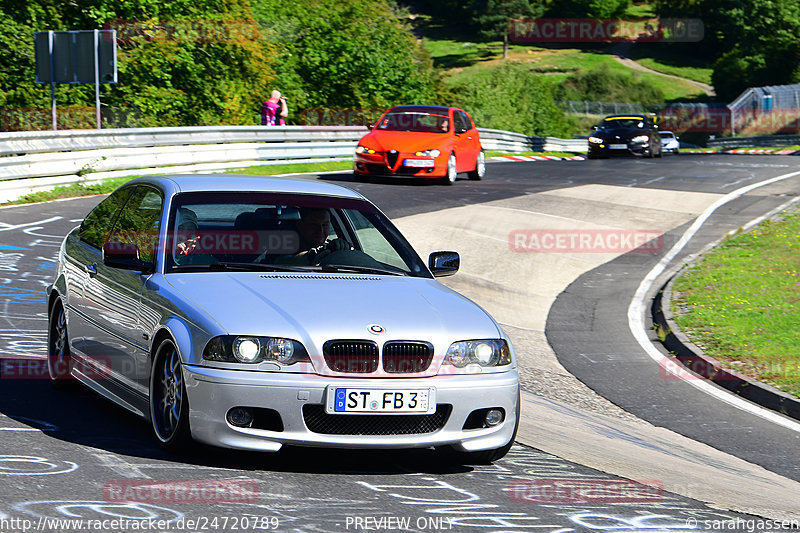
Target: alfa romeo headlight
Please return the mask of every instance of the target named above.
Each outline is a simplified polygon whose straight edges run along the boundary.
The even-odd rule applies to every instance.
[[[420,151],[415,152],[414,156],[429,157],[437,157],[442,153],[437,149],[432,149],[428,150]]]
[[[604,142],[603,139],[597,137],[591,136],[588,139],[589,143],[596,144],[601,144]]]
[[[631,141],[637,143],[643,143],[648,142],[649,138],[648,136],[644,135],[639,135],[632,138]]]
[[[244,336],[233,336],[227,335],[213,338],[206,345],[203,355],[204,360],[252,364],[267,361],[275,361],[284,365],[289,365],[299,362],[309,362],[310,358],[302,344],[295,340],[283,338]]]
[[[358,145],[356,149],[356,153],[359,154],[365,154],[363,153],[369,154],[373,154],[377,152],[374,150],[361,145]]]
[[[460,341],[452,343],[447,352],[444,360],[444,364],[449,364],[458,368],[462,368],[470,364],[477,364],[483,367],[491,367],[507,365],[511,363],[511,359],[510,350],[505,340],[501,339],[491,339],[487,340],[478,340]]]

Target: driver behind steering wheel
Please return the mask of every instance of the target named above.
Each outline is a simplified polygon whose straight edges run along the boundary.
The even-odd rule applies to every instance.
[[[346,240],[339,238],[327,241],[331,229],[330,212],[324,208],[300,208],[300,220],[295,224],[299,239],[299,251],[296,255],[283,257],[275,261],[279,264],[305,266],[318,265],[328,255],[337,251],[354,249]]]

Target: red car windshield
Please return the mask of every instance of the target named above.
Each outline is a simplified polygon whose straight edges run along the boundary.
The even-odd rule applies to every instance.
[[[445,115],[416,112],[389,112],[379,122],[376,129],[386,131],[407,131],[416,132],[445,133],[450,130],[449,118]]]

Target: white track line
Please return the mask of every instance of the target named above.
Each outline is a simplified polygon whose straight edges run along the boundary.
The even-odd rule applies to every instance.
[[[647,336],[644,323],[645,299],[649,290],[668,265],[686,245],[713,213],[721,206],[755,189],[800,175],[800,171],[779,176],[740,188],[722,197],[704,211],[686,231],[681,238],[647,275],[640,284],[628,309],[628,321],[631,332],[646,353],[664,369],[669,372],[670,365],[666,364],[670,359],[659,351]],[[757,405],[701,379],[686,379],[677,374],[677,378],[682,379],[704,392],[736,408],[755,415],[794,431],[800,432],[800,424],[773,411]]]

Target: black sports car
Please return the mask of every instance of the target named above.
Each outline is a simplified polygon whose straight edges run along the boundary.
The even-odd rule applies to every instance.
[[[594,131],[589,138],[589,150],[588,155],[589,159],[604,158],[613,155],[631,155],[651,157],[662,157],[662,144],[657,128],[655,115],[645,114],[629,114],[627,115],[611,115],[604,118],[600,124],[594,127]]]

